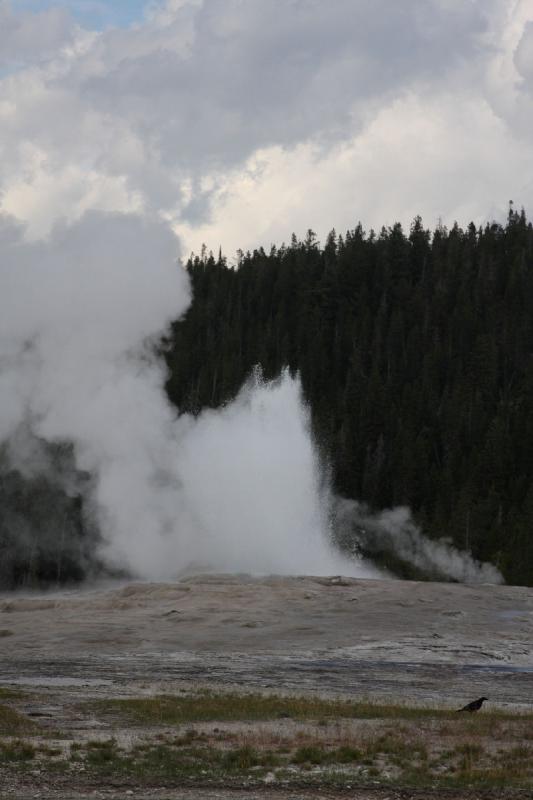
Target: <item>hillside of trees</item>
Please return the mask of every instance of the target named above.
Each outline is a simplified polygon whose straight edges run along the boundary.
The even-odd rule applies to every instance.
[[[408,504],[427,537],[446,537],[479,560],[495,563],[509,583],[533,585],[533,230],[524,213],[511,208],[506,225],[426,230],[418,217],[406,233],[399,224],[376,233],[358,227],[340,237],[333,230],[322,247],[311,230],[302,242],[293,237],[289,246],[240,254],[236,268],[205,253],[188,261],[194,300],[184,319],[175,323],[165,349],[169,370],[168,395],[182,412],[198,413],[202,408],[219,406],[234,396],[255,365],[261,365],[265,378],[277,377],[284,366],[300,374],[305,396],[310,406],[315,438],[332,469],[335,492],[362,501],[376,509]]]

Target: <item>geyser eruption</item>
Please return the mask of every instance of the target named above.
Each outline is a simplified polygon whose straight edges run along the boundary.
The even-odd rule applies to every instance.
[[[308,409],[302,404],[300,382],[285,372],[278,381],[266,384],[255,374],[234,402],[221,411],[205,411],[180,438],[179,471],[183,478],[183,493],[195,521],[195,546],[192,551],[206,564],[214,564],[219,570],[288,574],[355,574],[369,576],[377,573],[356,560],[350,560],[335,550],[330,541],[331,493],[323,477],[310,434]]]
[[[187,275],[176,263],[178,249],[176,237],[159,221],[134,216],[91,212],[72,225],[57,226],[47,241],[27,242],[22,228],[4,217],[0,227],[0,443],[11,443],[2,456],[24,473],[47,469],[42,449],[38,464],[27,463],[35,449],[16,445],[33,437],[51,443],[72,443],[75,468],[92,476],[88,501],[102,539],[101,555],[108,564],[150,579],[171,578],[190,566],[231,571],[368,574],[364,567],[335,553],[328,541],[328,494],[321,487],[320,471],[308,431],[307,413],[301,402],[298,382],[287,375],[274,385],[264,386],[257,378],[244,389],[235,403],[218,412],[208,412],[195,419],[178,415],[164,394],[165,371],[153,348],[170,321],[185,311],[190,299]]]

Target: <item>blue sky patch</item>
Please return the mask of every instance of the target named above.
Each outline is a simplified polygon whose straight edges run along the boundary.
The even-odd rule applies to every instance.
[[[12,0],[12,10],[42,12],[45,8],[58,7],[67,9],[78,22],[84,27],[95,30],[102,30],[109,27],[127,27],[136,22],[143,21],[144,11],[148,4],[148,0]]]

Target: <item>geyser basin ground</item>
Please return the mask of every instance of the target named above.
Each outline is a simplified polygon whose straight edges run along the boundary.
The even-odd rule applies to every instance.
[[[133,584],[97,590],[35,596],[7,595],[0,599],[0,685],[25,693],[13,702],[15,709],[37,724],[45,736],[67,737],[67,771],[45,775],[49,791],[39,786],[40,798],[90,797],[95,785],[103,797],[124,797],[125,786],[139,797],[186,797],[174,780],[171,790],[163,791],[152,774],[150,788],[139,789],[138,777],[94,779],[73,770],[68,748],[73,743],[116,738],[123,747],[159,741],[161,730],[150,720],[141,728],[124,727],[124,720],[106,718],[86,704],[166,694],[178,696],[206,687],[222,692],[258,691],[277,694],[427,706],[453,710],[482,694],[490,698],[489,709],[499,709],[509,715],[502,724],[508,732],[516,714],[533,710],[533,662],[532,649],[533,589],[520,587],[423,583],[343,578],[200,575],[172,584]],[[316,727],[311,731],[283,714],[259,725],[264,741],[292,735],[296,748],[299,736],[331,738],[331,729]],[[43,782],[36,773],[3,767],[0,758],[0,778],[8,780],[12,797],[35,796],[33,782]],[[209,747],[220,744],[218,731],[237,743],[259,731],[259,727],[227,730],[222,722],[208,724]],[[338,797],[331,785],[325,794],[277,792],[264,786],[260,797]],[[390,728],[419,725],[390,721],[370,724],[372,736]],[[363,798],[396,797],[391,787],[382,794],[378,788],[349,796]],[[469,746],[468,732],[451,727],[455,747]],[[358,721],[338,735],[368,737]],[[506,742],[500,736],[491,747],[517,747],[514,730]],[[217,789],[217,796],[233,800],[239,793]],[[186,734],[189,725],[173,727],[173,736]],[[208,790],[195,790],[191,797],[212,797]],[[430,797],[425,788],[422,794],[401,794],[405,797]],[[485,797],[454,792],[446,797]],[[448,727],[464,717],[451,715]],[[522,796],[504,792],[501,797]]]
[[[499,705],[533,705],[533,589],[525,587],[423,583],[392,580],[367,580],[333,577],[267,577],[199,575],[171,584],[138,583],[107,589],[35,596],[7,595],[0,599],[1,683],[47,680],[102,682],[102,692],[141,683],[168,690],[184,681],[293,690],[307,690],[395,700],[429,701],[452,707],[482,693]]]

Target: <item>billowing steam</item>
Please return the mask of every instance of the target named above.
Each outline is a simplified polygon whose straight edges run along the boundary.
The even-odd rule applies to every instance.
[[[392,553],[403,561],[416,567],[422,575],[440,579],[448,579],[468,583],[502,583],[503,579],[498,569],[489,563],[481,563],[473,559],[469,553],[459,550],[446,540],[433,541],[425,537],[413,520],[409,508],[400,507],[373,514],[362,504],[347,499],[338,499],[335,513],[337,538],[347,546],[352,542],[356,549],[361,546],[370,555],[381,550]]]
[[[301,402],[298,382],[286,375],[274,385],[264,386],[257,379],[244,388],[236,402],[220,412],[208,412],[195,419],[178,415],[165,398],[165,372],[152,347],[170,322],[185,310],[190,300],[188,277],[177,263],[178,247],[174,235],[160,222],[135,216],[90,212],[73,225],[56,227],[47,241],[26,242],[23,229],[4,217],[0,227],[0,442],[9,443],[4,452],[21,472],[47,471],[46,451],[38,442],[71,443],[77,471],[90,475],[90,507],[103,538],[102,555],[107,563],[146,578],[170,578],[189,567],[237,571],[372,574],[358,563],[335,553],[328,541],[328,497],[321,488],[320,472],[309,434],[307,414]]]
[[[179,471],[183,478],[183,494],[194,517],[195,542],[191,551],[206,564],[215,563],[218,569],[276,573],[378,575],[376,570],[343,556],[331,546],[329,534],[331,507],[331,496],[327,484],[321,482],[321,470],[311,441],[307,408],[302,404],[299,381],[284,373],[279,381],[265,385],[256,374],[243,389],[235,402],[220,412],[205,412],[180,436]]]

